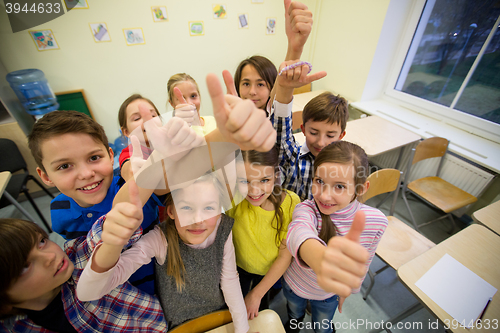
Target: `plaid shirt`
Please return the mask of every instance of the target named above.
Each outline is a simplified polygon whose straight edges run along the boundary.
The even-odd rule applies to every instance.
[[[292,121],[291,110],[292,102],[286,105],[275,101],[273,106],[274,110],[273,118],[274,122],[274,127],[277,133],[277,145],[280,163],[280,168],[284,178],[283,187],[294,192],[300,197],[301,201],[312,199],[312,194],[311,189],[312,185],[314,157],[305,144],[301,146],[295,140],[292,131]]]
[[[139,290],[127,282],[114,289],[99,300],[90,302],[80,302],[76,296],[76,286],[82,272],[96,245],[100,243],[100,237],[105,216],[96,221],[86,238],[82,236],[65,244],[65,250],[70,260],[74,263],[75,267],[71,278],[62,285],[62,299],[66,316],[73,327],[79,332],[166,332],[167,328],[162,309],[157,298]],[[0,331],[21,333],[36,332],[51,332],[33,323],[26,315],[18,315],[0,321]],[[142,232],[140,227],[131,239],[129,245],[137,241]]]

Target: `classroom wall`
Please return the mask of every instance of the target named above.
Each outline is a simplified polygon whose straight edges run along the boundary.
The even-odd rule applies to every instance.
[[[254,4],[249,0],[228,0],[221,2],[227,6],[227,19],[212,19],[212,1],[200,0],[145,0],[141,1],[131,0],[87,0],[90,9],[75,9],[52,21],[29,30],[52,29],[60,50],[38,51],[28,31],[13,33],[2,3],[0,13],[0,61],[9,72],[29,68],[38,68],[44,72],[54,92],[84,89],[90,106],[97,121],[103,125],[110,140],[114,140],[119,134],[117,116],[118,109],[123,100],[133,93],[140,93],[152,100],[162,113],[166,111],[166,82],[171,75],[180,72],[187,72],[197,80],[201,90],[202,102],[201,114],[208,115],[212,113],[211,103],[205,84],[206,73],[212,72],[220,74],[224,68],[233,73],[240,61],[254,54],[266,56],[278,66],[283,61],[286,51],[286,37],[284,31],[284,9],[282,0],[266,0],[261,4]],[[126,46],[122,28],[143,28],[146,45]],[[97,22],[106,22],[112,42],[95,43],[88,24]],[[168,22],[154,23],[150,6],[167,6]],[[188,22],[202,20],[205,26],[205,36],[189,36]],[[265,26],[267,17],[275,17],[277,21],[276,35],[266,35]],[[242,13],[249,14],[249,29],[239,29],[237,16]],[[309,40],[304,50],[303,59],[309,60],[311,48]],[[304,1],[314,13],[317,0]]]

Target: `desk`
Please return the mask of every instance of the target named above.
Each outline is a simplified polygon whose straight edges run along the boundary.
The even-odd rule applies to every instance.
[[[475,221],[487,227],[493,231],[500,236],[500,200],[487,206],[473,213],[472,216]]]
[[[285,330],[281,322],[281,319],[277,313],[272,310],[266,310],[260,311],[258,316],[252,320],[249,320],[250,332],[271,333],[285,333]],[[209,331],[205,333],[234,333],[233,322],[225,325]]]
[[[369,158],[376,156],[394,149],[401,148],[409,144],[417,141],[421,139],[419,135],[412,132],[383,118],[376,116],[370,116],[358,119],[347,122],[346,129],[346,135],[342,140],[354,143],[358,145],[364,149]],[[294,135],[296,141],[300,144],[305,143],[305,137],[301,132]],[[398,169],[403,150],[402,148],[395,168]]]
[[[319,95],[327,91],[323,90],[318,90],[316,91],[312,91],[310,92],[293,95],[293,97],[292,112],[303,111],[304,107],[310,100]]]
[[[11,177],[11,173],[9,171],[5,171],[0,173],[0,197],[2,196],[4,192]]]
[[[490,323],[495,319],[500,321],[500,237],[488,229],[479,225],[475,224],[468,227],[438,244],[421,255],[400,267],[397,271],[400,280],[427,309],[443,323],[447,322],[452,323],[453,318],[421,291],[415,284],[443,255],[447,253],[499,290],[494,296],[485,313],[482,320],[490,319]],[[457,329],[449,328],[454,332],[479,332],[478,328],[470,329],[459,327]]]

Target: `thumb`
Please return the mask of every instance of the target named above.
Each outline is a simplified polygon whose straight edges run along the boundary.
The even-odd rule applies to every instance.
[[[139,209],[139,211],[142,211],[142,202],[139,193],[139,189],[134,179],[132,177],[131,179],[127,181],[129,193],[129,201]]]
[[[151,114],[151,107],[146,103],[140,103],[139,106],[139,112],[144,123],[149,120],[153,118]]]
[[[217,122],[219,128],[219,123],[225,124],[227,120],[227,110],[226,112],[227,105],[222,89],[220,82],[216,75],[212,73],[209,73],[206,78],[207,86],[210,95],[212,100],[213,108],[213,114]]]
[[[187,104],[186,100],[185,99],[182,94],[181,90],[177,87],[175,87],[173,91],[174,91],[174,94],[177,99],[179,103],[177,104]]]
[[[222,74],[227,90],[227,94],[238,96],[236,89],[234,80],[231,74],[228,70],[223,70]]]
[[[285,13],[285,17],[288,17],[289,15],[288,11],[291,3],[293,1],[291,0],[284,0]]]
[[[132,135],[131,134],[130,139],[132,146],[132,157],[143,159],[143,155],[141,145],[139,139],[134,135]]]
[[[348,233],[345,237],[350,240],[359,243],[360,236],[364,229],[365,225],[365,213],[362,211],[358,211],[355,215],[350,229]]]

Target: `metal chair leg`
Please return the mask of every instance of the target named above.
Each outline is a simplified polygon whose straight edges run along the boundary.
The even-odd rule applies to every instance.
[[[363,295],[363,298],[366,302],[367,297],[374,285],[375,281],[375,275],[370,268],[368,271],[368,274],[370,278],[370,284],[367,288],[367,289]]]
[[[13,198],[9,193],[5,191],[3,194],[15,207],[31,221],[36,224],[36,220],[18,203],[18,201]]]
[[[410,217],[414,226],[415,230],[416,230],[420,233],[422,233],[419,228],[419,227],[416,222],[413,215],[409,205],[408,200],[407,200],[405,191],[402,191],[402,197],[405,203],[407,208],[410,215]]]
[[[48,232],[48,233],[52,233],[52,230],[50,226],[46,220],[36,204],[31,196],[28,191],[23,191],[23,192],[28,199],[34,209],[39,216],[46,228]]]
[[[30,175],[30,179],[31,179],[36,182],[39,187],[47,194],[51,197],[54,198],[55,198],[53,194],[49,191],[48,190],[46,187],[41,184],[39,180],[34,177]]]

